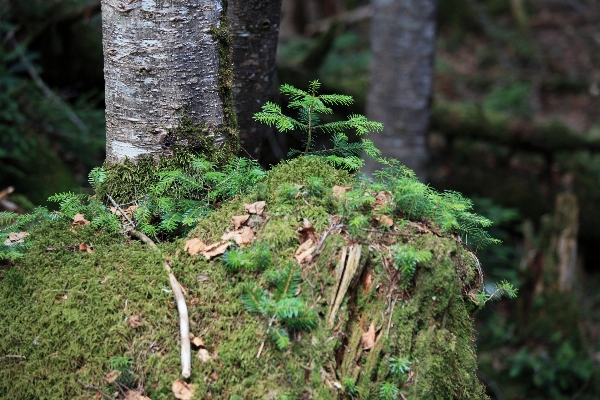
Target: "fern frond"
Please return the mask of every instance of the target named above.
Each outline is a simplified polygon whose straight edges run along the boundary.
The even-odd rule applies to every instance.
[[[282,350],[289,346],[291,343],[288,334],[285,329],[276,326],[272,326],[269,330],[269,334],[268,335],[270,339],[274,341],[279,349]]]
[[[346,106],[350,105],[354,103],[354,100],[352,96],[342,95],[336,94],[332,94],[330,95],[321,95],[320,94],[319,99],[325,104],[339,105]]]
[[[242,289],[243,293],[241,296],[241,300],[247,311],[261,314],[263,316],[267,316],[268,312],[269,304],[267,296],[265,292],[255,283],[251,282],[244,284]]]

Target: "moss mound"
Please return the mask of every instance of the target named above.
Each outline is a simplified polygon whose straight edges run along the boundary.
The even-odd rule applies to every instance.
[[[256,235],[253,243],[240,248],[243,253],[261,246],[269,249],[271,260],[258,268],[228,269],[222,262],[224,255],[208,259],[184,251],[184,238],[159,245],[159,252],[121,235],[108,235],[86,226],[75,228],[64,222],[45,222],[32,229],[25,256],[4,272],[0,284],[0,397],[24,399],[83,399],[109,397],[116,392],[124,399],[129,389],[136,389],[152,399],[174,399],[171,388],[180,373],[178,316],[162,262],[167,257],[186,294],[192,332],[204,342],[193,348],[191,379],[196,399],[307,399],[380,398],[383,382],[395,385],[409,399],[487,399],[476,374],[471,303],[467,294],[478,278],[474,260],[462,244],[427,227],[425,223],[409,223],[396,216],[393,227],[377,226],[375,209],[366,207],[372,215],[371,226],[351,236],[336,213],[345,199],[331,187],[357,184],[349,174],[336,170],[317,159],[300,158],[274,168],[256,191],[226,204],[202,220],[190,235],[209,243],[220,241],[223,233],[234,228],[230,217],[245,214],[244,204],[264,199],[266,207],[263,215],[252,215],[248,223]],[[302,279],[299,288],[289,297],[305,305],[317,321],[315,329],[287,329],[292,343],[281,350],[266,332],[278,325],[249,310],[242,300],[250,283],[264,291],[266,298],[276,297],[273,276],[288,267]],[[405,282],[390,258],[390,247],[399,242],[433,253],[431,259],[419,263],[410,282]],[[298,262],[299,232],[316,236],[310,255]],[[406,357],[412,363],[407,374],[394,374],[389,357]],[[127,361],[119,379],[109,384],[106,377],[124,355]],[[339,307],[331,307],[340,298]]]

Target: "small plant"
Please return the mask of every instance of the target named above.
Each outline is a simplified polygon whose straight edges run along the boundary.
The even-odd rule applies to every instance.
[[[358,398],[359,394],[359,390],[357,385],[355,379],[349,377],[345,377],[343,381],[343,387],[347,395],[352,399]]]
[[[245,269],[249,271],[261,271],[271,266],[273,262],[273,257],[270,248],[266,243],[258,242],[248,249],[244,250],[237,248],[231,249],[225,252],[222,257],[222,264],[231,272],[236,272],[241,269]]]
[[[288,330],[292,331],[313,330],[317,325],[317,320],[315,312],[307,307],[303,300],[295,296],[302,280],[295,264],[291,263],[278,270],[268,271],[267,278],[273,288],[273,293],[261,289],[255,282],[244,283],[241,301],[249,312],[256,313],[262,317],[267,336],[274,341],[279,349],[283,349],[291,343],[289,337]]]
[[[399,398],[400,392],[399,388],[394,384],[386,381],[385,381],[381,384],[380,388],[379,395],[380,400],[395,400]]]
[[[353,103],[353,97],[339,94],[322,95],[317,94],[320,87],[320,81],[316,80],[309,83],[308,92],[296,88],[287,84],[280,86],[280,93],[290,98],[289,108],[298,110],[298,119],[284,115],[280,107],[274,103],[268,102],[262,107],[262,111],[254,115],[254,119],[270,126],[274,126],[281,132],[296,130],[302,131],[306,136],[304,140],[304,150],[291,150],[288,154],[289,158],[298,155],[325,157],[326,161],[337,167],[345,168],[349,170],[358,170],[364,163],[360,156],[364,153],[374,158],[379,157],[380,153],[369,139],[363,139],[356,143],[350,143],[344,131],[353,130],[360,136],[375,131],[381,131],[383,127],[382,123],[370,121],[364,116],[357,114],[350,115],[347,121],[340,121],[325,123],[321,123],[320,114],[332,114],[332,109],[327,105],[340,105],[347,106]],[[321,133],[332,135],[333,149],[314,149],[315,136]]]
[[[115,383],[122,385],[128,388],[134,387],[136,383],[135,374],[131,369],[132,362],[130,358],[122,355],[112,358],[109,363],[111,370],[118,372],[118,376],[115,381]]]
[[[432,253],[428,251],[417,251],[413,246],[401,244],[392,245],[392,252],[395,269],[401,271],[403,280],[407,284],[410,282],[415,273],[417,264],[424,261],[430,260],[432,256]]]
[[[397,357],[391,356],[390,358],[389,356],[390,368],[391,373],[398,379],[403,379],[406,374],[410,371],[410,367],[412,363],[409,360],[408,356]]]
[[[501,298],[504,293],[510,298],[516,298],[518,293],[518,289],[514,287],[511,283],[506,280],[503,280],[499,283],[495,283],[492,291],[482,290],[476,295],[475,302],[481,306],[485,305],[488,301],[493,300],[497,300]]]

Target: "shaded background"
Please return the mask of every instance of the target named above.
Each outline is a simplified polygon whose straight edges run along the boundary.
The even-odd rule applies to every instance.
[[[479,375],[494,399],[600,399],[600,251],[600,0],[441,0],[438,4],[434,91],[427,139],[429,158],[425,168],[428,180],[434,188],[457,190],[474,199],[476,211],[496,221],[491,233],[505,244],[477,251],[490,284],[505,278],[521,289],[518,300],[499,299],[477,314]],[[100,0],[0,0],[0,208],[18,207],[25,212],[57,192],[87,190],[87,172],[104,161],[104,111]],[[367,0],[284,0],[273,101],[282,103],[275,86],[287,82],[303,89],[311,79],[319,78],[325,92],[354,95],[357,103],[334,118],[341,118],[350,113],[365,113],[369,85],[371,8]],[[268,132],[259,159],[264,166],[276,163],[291,148],[300,148],[300,135]],[[2,189],[15,187],[8,197]]]

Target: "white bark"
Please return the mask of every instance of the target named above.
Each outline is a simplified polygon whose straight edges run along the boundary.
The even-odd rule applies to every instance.
[[[219,61],[217,43],[209,31],[213,27],[218,27],[223,8],[220,0],[103,0],[102,5],[107,137],[107,162],[119,162],[128,158],[133,160],[143,155],[169,154],[169,149],[161,145],[168,129],[177,125],[182,116],[186,115],[195,123],[205,123],[214,135],[216,130],[223,122],[223,108],[218,89],[218,69]],[[215,136],[215,141],[219,142],[223,139]]]

